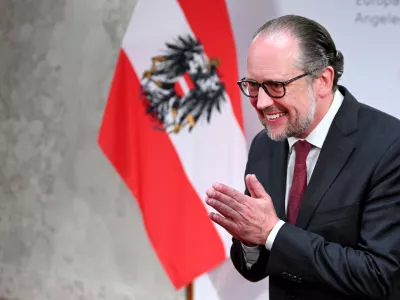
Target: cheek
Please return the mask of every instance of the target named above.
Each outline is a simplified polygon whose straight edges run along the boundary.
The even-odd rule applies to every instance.
[[[258,110],[257,107],[257,98],[250,98],[250,102],[253,107],[257,110]]]
[[[289,110],[290,117],[294,120],[298,118],[298,116],[302,114],[302,108],[300,107],[292,106],[294,107],[290,107]]]
[[[293,124],[297,123],[297,121],[299,113],[296,107],[292,106],[285,106],[285,108],[287,112],[287,122],[291,124]]]
[[[279,103],[281,108],[282,106],[287,112],[288,117],[291,122],[296,122],[297,119],[307,111],[307,107],[301,102],[301,99],[297,98],[289,98],[283,102],[287,102],[285,103]]]

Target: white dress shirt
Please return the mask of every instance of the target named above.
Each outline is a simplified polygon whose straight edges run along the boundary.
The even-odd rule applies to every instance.
[[[315,128],[305,139],[308,142],[312,145],[312,148],[306,159],[307,177],[307,184],[309,181],[319,156],[319,154],[334,118],[343,101],[343,95],[337,90],[334,95],[334,98],[327,113]],[[289,137],[288,140],[289,147],[286,185],[285,206],[285,213],[287,208],[289,193],[291,187],[295,161],[295,148],[292,146],[300,139],[295,137]],[[248,269],[257,261],[260,251],[261,245],[253,247],[249,247],[243,244],[242,245]],[[284,221],[280,220],[275,226],[269,235],[265,245],[267,250],[271,250],[274,241],[280,229],[285,223]]]

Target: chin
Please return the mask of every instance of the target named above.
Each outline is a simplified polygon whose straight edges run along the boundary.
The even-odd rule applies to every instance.
[[[271,139],[275,141],[282,141],[289,137],[288,136],[286,131],[279,130],[272,130],[268,129],[268,127],[264,125],[264,129],[265,131],[269,137]]]

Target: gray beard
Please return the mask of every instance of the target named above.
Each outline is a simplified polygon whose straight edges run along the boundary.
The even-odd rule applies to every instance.
[[[261,122],[264,127],[265,131],[269,137],[271,139],[275,141],[282,141],[290,137],[295,137],[300,135],[304,133],[307,129],[314,119],[315,112],[316,108],[316,98],[312,90],[311,85],[309,88],[309,95],[311,98],[311,102],[308,110],[306,115],[300,120],[299,115],[294,122],[288,124],[287,129],[283,132],[279,134],[274,134],[268,129],[268,125],[263,121],[261,119]]]

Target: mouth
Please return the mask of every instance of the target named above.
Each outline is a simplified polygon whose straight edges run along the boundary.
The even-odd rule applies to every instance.
[[[282,112],[280,113],[266,114],[265,117],[268,121],[276,121],[283,117],[287,115],[287,113]]]

